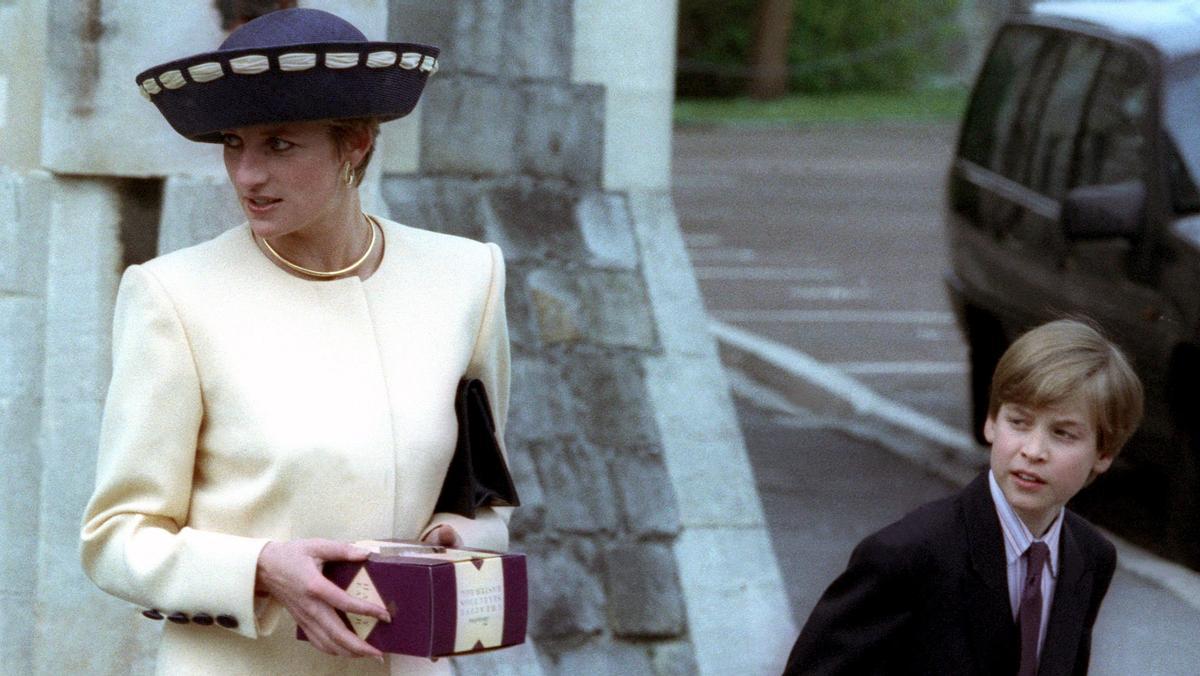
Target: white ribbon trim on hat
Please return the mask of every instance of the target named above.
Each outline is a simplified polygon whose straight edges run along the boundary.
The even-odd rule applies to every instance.
[[[168,89],[178,89],[182,87],[187,83],[180,70],[170,70],[160,74],[158,78],[162,85]]]
[[[406,69],[414,69],[420,64],[424,56],[423,54],[414,52],[407,52],[402,55],[400,63],[400,67]]]
[[[224,72],[219,62],[206,62],[189,67],[187,70],[193,81],[200,83],[208,82],[219,78],[223,76]]]
[[[327,68],[336,69],[343,69],[353,67],[358,65],[360,55],[357,53],[325,53],[325,64]]]
[[[264,72],[269,69],[269,61],[267,57],[263,55],[249,55],[231,59],[229,63],[234,73],[243,74],[256,74]]]
[[[430,75],[438,71],[439,63],[436,58],[416,52],[407,52],[400,55],[393,51],[378,51],[367,54],[365,65],[371,68],[389,67],[398,62],[400,67],[408,70],[417,69]],[[157,75],[157,81],[152,77],[143,80],[139,87],[141,94],[147,98],[161,92],[163,88],[178,89],[186,85],[187,81],[180,70],[170,70]],[[266,55],[247,55],[229,60],[229,68],[236,74],[257,74],[270,70],[270,61]],[[318,64],[318,55],[314,53],[292,52],[277,56],[280,71],[290,72],[311,69]],[[189,76],[195,83],[205,83],[224,77],[225,71],[221,62],[212,61],[194,65],[187,68]],[[361,54],[357,53],[325,53],[325,66],[332,69],[346,69],[359,65]]]
[[[314,53],[286,53],[278,56],[279,67],[282,71],[289,72],[306,70],[314,67],[317,62],[317,55]]]
[[[393,51],[377,51],[369,54],[366,61],[367,66],[373,68],[378,68],[391,66],[397,61],[397,53]]]

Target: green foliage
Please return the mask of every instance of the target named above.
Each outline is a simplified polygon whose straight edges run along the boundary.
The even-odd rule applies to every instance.
[[[967,100],[967,88],[954,87],[897,92],[817,94],[794,95],[771,101],[758,101],[743,97],[677,99],[674,109],[674,122],[679,125],[733,125],[764,126],[842,123],[856,124],[876,122],[919,122],[955,124],[961,117]]]
[[[676,91],[679,96],[731,95],[741,92],[745,86],[745,72],[749,59],[754,28],[753,17],[758,0],[680,0],[677,43],[679,73],[676,84]]]
[[[821,93],[856,91],[901,91],[920,84],[930,75],[948,69],[951,51],[962,35],[955,18],[960,0],[796,0],[788,57],[792,75],[789,83],[794,92]],[[746,91],[757,0],[680,0],[677,89],[678,96],[731,96]]]

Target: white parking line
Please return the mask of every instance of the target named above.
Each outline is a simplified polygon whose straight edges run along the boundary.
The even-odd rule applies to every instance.
[[[714,232],[694,232],[684,234],[685,243],[687,247],[708,248],[720,246],[723,242],[723,237],[720,233]]]
[[[701,265],[694,268],[698,279],[703,280],[766,281],[811,282],[834,281],[840,276],[836,269],[828,268],[764,267],[705,266]],[[691,252],[694,261],[696,259],[695,252]]]
[[[789,295],[792,299],[818,301],[839,301],[862,300],[868,299],[871,295],[871,289],[864,287],[830,286],[794,286],[789,291]]]
[[[968,372],[968,365],[963,362],[911,361],[874,361],[872,362],[829,362],[828,365],[846,373],[857,375],[953,375],[964,374]]]
[[[755,250],[747,248],[714,248],[710,249],[693,249],[689,252],[693,261],[723,263],[752,263],[757,261],[758,255]]]
[[[724,322],[739,323],[753,322],[762,323],[810,323],[814,322],[835,323],[843,322],[856,323],[882,323],[941,324],[952,325],[956,321],[950,312],[930,311],[823,310],[718,310],[709,313],[715,318]]]

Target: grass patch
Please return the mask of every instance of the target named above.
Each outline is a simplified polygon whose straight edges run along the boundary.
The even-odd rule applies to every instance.
[[[674,108],[674,122],[681,125],[696,124],[793,124],[894,121],[952,121],[958,119],[965,108],[968,92],[966,88],[957,87],[893,93],[857,93],[814,95],[793,95],[773,101],[759,101],[746,98],[722,99],[677,99]]]

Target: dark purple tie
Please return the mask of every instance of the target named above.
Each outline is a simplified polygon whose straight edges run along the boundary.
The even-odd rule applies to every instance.
[[[1018,613],[1018,629],[1021,641],[1020,664],[1018,676],[1036,676],[1038,668],[1038,644],[1042,618],[1042,598],[1041,585],[1042,573],[1049,555],[1049,548],[1044,542],[1033,542],[1025,553],[1027,564],[1024,586],[1021,595]]]

